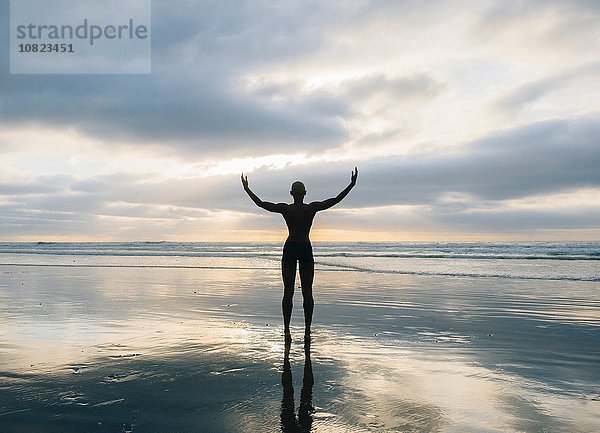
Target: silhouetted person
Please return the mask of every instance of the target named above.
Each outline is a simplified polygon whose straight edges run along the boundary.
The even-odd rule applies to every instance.
[[[292,184],[290,193],[294,200],[292,204],[264,202],[249,189],[247,176],[242,173],[241,178],[244,189],[256,205],[268,211],[283,214],[289,233],[283,249],[282,264],[282,275],[284,287],[284,293],[282,304],[284,323],[284,332],[286,342],[291,340],[289,326],[291,318],[296,270],[296,265],[298,261],[303,298],[303,305],[305,321],[305,337],[309,338],[310,334],[314,304],[312,293],[312,288],[314,276],[314,262],[312,248],[309,236],[311,226],[316,213],[329,208],[340,202],[350,191],[355,186],[359,171],[355,168],[351,175],[351,183],[335,197],[322,201],[317,201],[307,204],[303,202],[306,192],[305,185],[301,182],[297,181]]]
[[[297,433],[310,432],[312,428],[313,415],[314,409],[312,405],[312,393],[314,382],[312,366],[310,355],[310,343],[306,341],[305,348],[305,359],[303,379],[300,400],[297,418],[295,413],[294,392],[291,367],[289,359],[290,345],[285,344],[284,360],[282,376],[283,395],[281,405],[281,413],[280,417],[281,425],[281,429],[283,433]]]

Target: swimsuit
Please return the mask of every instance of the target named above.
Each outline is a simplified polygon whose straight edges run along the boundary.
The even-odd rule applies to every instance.
[[[295,241],[286,240],[284,245],[283,252],[282,261],[290,262],[294,262],[298,261],[301,263],[314,262],[312,247],[310,242],[302,241],[301,242]]]

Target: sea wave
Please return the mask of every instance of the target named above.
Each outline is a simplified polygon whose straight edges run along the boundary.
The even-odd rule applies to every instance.
[[[356,243],[340,242],[320,242],[312,244],[318,267],[332,271],[339,270],[385,274],[397,274],[448,277],[526,279],[543,280],[600,281],[600,271],[597,263],[600,259],[600,242],[563,242],[497,243],[475,242],[466,243],[434,242],[425,243],[391,242]],[[142,267],[221,269],[244,269],[248,266],[255,270],[267,264],[266,269],[278,269],[282,250],[282,243],[207,243],[156,241],[143,242],[54,242],[0,243],[0,265],[95,267]]]
[[[574,281],[585,281],[596,282],[600,281],[600,276],[577,276],[555,275],[535,275],[495,273],[451,272],[412,270],[380,269],[348,265],[343,265],[332,263],[321,263],[321,264],[338,268],[341,270],[349,270],[368,273],[379,274],[413,275],[422,276],[453,277],[478,278],[495,278],[506,279],[529,280],[541,280]]]
[[[315,243],[313,246],[316,257],[418,259],[510,260],[523,260],[600,261],[600,243],[439,243],[407,243],[389,242],[367,243]],[[78,243],[43,242],[31,243],[0,243],[0,254],[84,255],[89,256],[196,257],[280,257],[282,247],[280,243],[194,243],[159,241],[142,241],[144,242]]]
[[[577,281],[600,282],[600,276],[589,276],[539,275],[510,274],[494,273],[450,272],[422,271],[383,269],[374,269],[366,267],[355,266],[332,263],[320,262],[316,264],[326,267],[318,270],[321,272],[345,272],[349,271],[378,274],[413,275],[418,276],[472,278],[482,278],[524,280],[569,281]],[[273,266],[269,267],[263,266],[224,266],[202,265],[174,265],[146,264],[142,265],[106,264],[84,264],[62,263],[2,263],[3,266],[24,267],[52,267],[75,268],[119,268],[150,269],[154,268],[161,269],[199,269],[222,270],[264,270],[279,271],[279,266]]]

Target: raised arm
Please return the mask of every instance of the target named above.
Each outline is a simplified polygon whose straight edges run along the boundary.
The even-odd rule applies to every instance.
[[[335,205],[342,201],[348,194],[356,184],[358,173],[357,167],[356,166],[351,175],[351,180],[350,184],[335,197],[322,201],[311,202],[309,206],[316,212],[330,208]]]
[[[268,211],[278,213],[283,213],[286,205],[285,203],[275,203],[262,201],[249,187],[248,182],[247,176],[244,176],[242,172],[241,181],[244,189],[249,196],[256,205]]]

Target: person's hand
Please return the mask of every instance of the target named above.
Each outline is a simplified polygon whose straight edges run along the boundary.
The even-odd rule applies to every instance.
[[[241,181],[244,189],[247,189],[248,187],[248,183],[247,174],[245,177],[243,173],[241,175]]]
[[[354,185],[355,185],[357,180],[358,174],[358,170],[356,166],[355,168],[351,175],[351,184]]]

